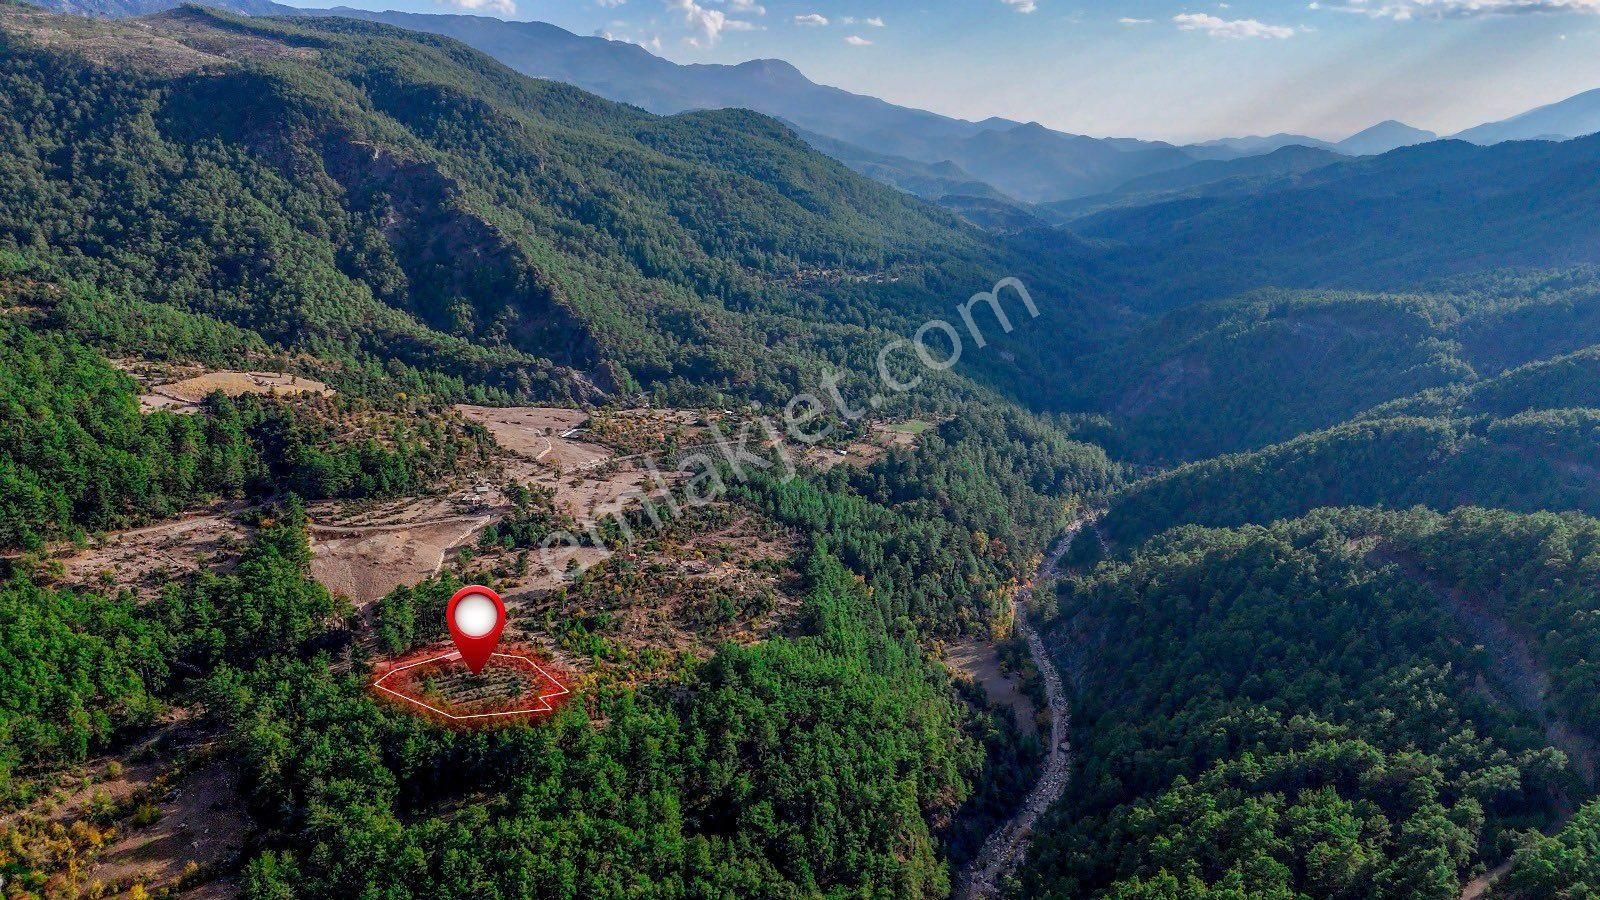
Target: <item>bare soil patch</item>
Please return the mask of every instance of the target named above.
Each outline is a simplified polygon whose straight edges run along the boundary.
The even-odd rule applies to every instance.
[[[589,414],[579,410],[539,407],[497,408],[461,406],[456,408],[468,419],[486,427],[509,456],[504,465],[504,480],[522,483],[533,482],[556,490],[555,506],[584,525],[616,513],[628,505],[628,495],[660,492],[641,455],[623,460],[613,448],[585,439],[588,430],[573,433],[591,420]],[[645,411],[612,414],[613,418],[663,416],[694,418],[697,414],[670,410]],[[671,473],[662,472],[661,478],[670,481]]]
[[[29,806],[0,818],[0,841],[22,852],[11,862],[49,879],[54,896],[123,896],[137,884],[150,893],[199,891],[214,896],[231,896],[228,879],[254,833],[234,770],[217,753],[216,735],[186,711],[180,710],[127,752],[49,776],[56,785]]]
[[[589,414],[582,410],[548,407],[513,407],[503,408],[459,405],[455,408],[469,420],[487,428],[502,448],[529,461],[542,463],[560,472],[597,464],[615,455],[604,447],[587,442],[580,437],[581,432],[569,435],[589,420]]]
[[[334,392],[320,381],[290,374],[267,372],[224,371],[207,371],[174,380],[162,380],[160,375],[148,383],[148,392],[140,397],[141,407],[147,411],[162,409],[184,413],[197,411],[205,398],[216,391],[232,397],[250,394],[289,396],[302,395],[329,396]]]
[[[323,585],[361,605],[370,604],[401,585],[414,585],[438,573],[452,553],[474,543],[479,532],[514,509],[503,488],[510,483],[536,483],[554,489],[557,507],[585,525],[627,507],[629,495],[643,490],[648,473],[635,463],[615,463],[612,449],[563,435],[584,424],[590,416],[581,410],[544,407],[491,408],[461,405],[455,408],[467,419],[488,429],[505,454],[495,475],[447,487],[440,496],[387,502],[325,503],[311,507],[312,573]]]
[[[556,553],[550,568],[535,554],[528,574],[509,579],[503,592],[514,624],[526,638],[546,645],[562,664],[576,672],[599,672],[627,681],[665,667],[684,653],[706,659],[721,642],[748,644],[763,640],[792,620],[799,607],[795,574],[788,565],[799,544],[789,532],[740,508],[721,504],[686,514],[686,518],[611,554],[589,546]],[[563,577],[569,556],[585,567],[580,575]]]
[[[238,518],[239,509],[227,507],[121,532],[113,532],[93,541],[88,548],[70,550],[58,558],[63,568],[62,582],[68,586],[101,592],[129,588],[142,600],[155,599],[170,582],[190,576],[204,569],[227,570],[249,538],[253,530]]]
[[[457,412],[488,430],[502,451],[495,475],[447,487],[440,496],[385,503],[319,504],[310,509],[314,577],[359,604],[372,603],[400,585],[417,584],[444,568],[462,547],[475,546],[472,570],[487,570],[513,613],[510,636],[541,646],[564,668],[580,673],[604,670],[624,679],[664,666],[681,654],[707,656],[720,641],[757,642],[788,621],[797,607],[786,562],[796,550],[793,537],[766,520],[724,503],[705,510],[673,509],[660,496],[681,477],[668,462],[675,452],[707,442],[710,424],[725,414],[684,410],[631,410],[596,413],[549,407],[499,408],[458,405]],[[554,513],[571,520],[561,527],[582,535],[585,546],[486,551],[476,547],[481,530],[518,510],[509,490],[512,484],[549,489]],[[634,539],[609,550],[592,545],[607,525],[649,497],[664,524],[660,530],[637,523]]]
[[[813,447],[806,450],[802,458],[806,464],[824,471],[841,464],[862,468],[868,467],[892,451],[902,449],[909,450],[916,446],[922,434],[932,427],[932,423],[919,420],[907,420],[900,422],[871,424],[867,435],[842,447]]]
[[[182,777],[155,806],[157,819],[150,825],[122,828],[101,854],[90,874],[92,880],[120,887],[142,884],[148,889],[178,887],[182,882],[205,880],[206,875],[235,865],[247,844],[254,827],[245,811],[237,773],[225,762],[218,759]]]
[[[23,41],[46,49],[72,51],[94,65],[118,68],[130,68],[159,75],[174,76],[208,66],[227,64],[227,59],[188,46],[168,36],[154,33],[145,23],[104,23],[77,16],[50,15],[42,11],[0,6],[0,28]]]
[[[1020,731],[1029,735],[1036,735],[1038,731],[1035,705],[1022,689],[1020,677],[1004,671],[994,644],[990,641],[978,639],[967,639],[951,644],[946,648],[944,659],[948,667],[982,687],[990,700],[1011,710]]]
[[[471,542],[473,536],[499,517],[493,509],[487,508],[477,514],[455,515],[440,519],[421,518],[407,523],[370,525],[311,524],[309,528],[313,555],[310,574],[335,594],[348,597],[359,606],[374,602],[401,585],[415,585],[438,573],[451,551]]]

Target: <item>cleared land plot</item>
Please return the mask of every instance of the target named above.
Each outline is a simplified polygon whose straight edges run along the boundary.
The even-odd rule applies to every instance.
[[[469,420],[487,428],[500,446],[509,452],[563,471],[600,464],[615,455],[605,447],[583,441],[578,434],[569,439],[561,436],[583,425],[589,418],[589,414],[581,410],[545,407],[516,407],[502,408],[459,405],[455,409]]]
[[[628,504],[628,495],[658,490],[640,459],[621,460],[614,449],[581,439],[583,432],[566,439],[560,435],[589,421],[589,414],[577,410],[541,407],[496,408],[461,406],[456,407],[468,419],[486,427],[512,458],[505,462],[505,479],[522,483],[534,482],[556,490],[555,507],[571,516],[583,526],[618,512]]]
[[[627,507],[629,494],[644,490],[648,473],[632,463],[614,463],[615,453],[607,447],[561,436],[590,418],[584,411],[549,407],[490,408],[463,405],[455,408],[469,420],[487,428],[505,454],[498,475],[459,486],[439,496],[378,503],[367,502],[318,504],[310,510],[314,577],[331,590],[365,606],[398,587],[414,585],[439,572],[454,551],[474,543],[478,533],[514,509],[502,488],[508,482],[541,484],[556,491],[555,505],[584,526]]]
[[[948,645],[944,657],[947,667],[981,686],[991,701],[1012,710],[1020,731],[1029,735],[1037,735],[1037,708],[1021,687],[1021,679],[1015,675],[1004,672],[994,645],[990,642],[978,639],[967,639]]]
[[[311,575],[331,591],[349,598],[360,606],[376,601],[401,585],[414,585],[439,572],[451,551],[470,542],[474,535],[499,517],[491,510],[478,514],[436,519],[419,519],[412,523],[360,526],[312,524],[309,528],[313,555]]]
[[[592,440],[610,447],[625,456],[643,453],[669,453],[674,449],[692,446],[713,441],[711,426],[724,420],[726,414],[715,411],[702,412],[691,410],[645,408],[597,413],[588,422],[587,433]]]
[[[284,373],[225,371],[204,372],[175,380],[162,380],[162,376],[155,376],[148,384],[148,391],[139,399],[144,410],[165,409],[178,412],[195,412],[206,397],[219,391],[229,396],[252,394],[288,396],[299,395],[330,395],[334,392],[320,381]]]
[[[236,510],[220,510],[212,513],[194,514],[174,520],[106,535],[86,549],[71,551],[60,559],[64,569],[63,582],[68,586],[103,592],[129,588],[143,601],[157,597],[167,583],[195,574],[202,569],[226,570],[248,540],[252,530],[235,516]]]
[[[914,448],[922,434],[933,427],[932,423],[920,420],[907,420],[902,422],[873,424],[864,438],[850,442],[846,447],[813,447],[806,450],[801,458],[806,464],[825,471],[841,464],[862,468],[872,465],[892,450]]]
[[[590,566],[576,578],[562,578],[565,554],[557,556],[555,566],[546,568],[536,554],[531,574],[511,580],[504,593],[515,624],[532,639],[546,642],[561,662],[576,671],[608,670],[629,673],[665,664],[680,653],[705,658],[722,642],[755,643],[781,629],[799,608],[792,571],[786,565],[799,546],[794,535],[738,507],[723,505],[693,512],[694,519],[669,524],[664,533],[648,535],[610,555],[589,547],[568,551]]]

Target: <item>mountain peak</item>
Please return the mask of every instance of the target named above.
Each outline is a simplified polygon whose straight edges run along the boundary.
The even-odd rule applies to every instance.
[[[998,116],[991,116],[975,123],[978,128],[984,130],[1010,130],[1021,126],[1023,124],[1017,121]]]
[[[786,60],[770,59],[755,59],[740,63],[732,67],[737,72],[776,83],[810,83],[803,73]]]
[[[1390,118],[1357,133],[1334,145],[1340,152],[1356,156],[1381,154],[1399,148],[1432,141],[1439,137],[1436,133],[1411,126]]]

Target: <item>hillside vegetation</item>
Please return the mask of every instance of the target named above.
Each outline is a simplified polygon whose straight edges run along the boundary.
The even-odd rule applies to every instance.
[[[1593,676],[1583,650],[1593,648],[1592,597],[1594,520],[1466,511],[1445,519],[1430,513],[1385,514],[1351,510],[1236,531],[1178,530],[1061,587],[1058,654],[1074,680],[1075,785],[1036,844],[1025,888],[1035,896],[1197,897],[1269,896],[1455,899],[1466,876],[1494,861],[1521,829],[1550,821],[1562,801],[1588,790],[1577,773],[1580,761],[1545,744],[1542,707],[1521,705],[1509,671],[1476,643],[1467,609],[1480,602],[1533,644],[1536,664],[1562,687],[1549,698],[1555,715],[1592,735],[1597,731],[1586,701],[1566,693],[1566,684],[1584,694]],[[1554,845],[1534,845],[1524,862],[1552,853]],[[1576,602],[1549,595],[1556,583]],[[1458,584],[1471,599],[1451,599]]]
[[[1262,289],[1227,300],[1187,307],[1159,317],[1076,364],[1069,403],[1105,411],[1119,432],[1107,437],[1130,454],[1159,461],[1201,458],[1260,447],[1360,417],[1512,415],[1526,410],[1594,406],[1593,375],[1584,373],[1600,340],[1600,285],[1591,269],[1530,273],[1500,272],[1430,283],[1415,291],[1383,294]]]
[[[1001,891],[1009,896],[1146,900],[1455,900],[1475,878],[1509,900],[1590,897],[1596,876],[1600,705],[1600,342],[1593,139],[1484,148],[1443,141],[1355,161],[1297,152],[1178,170],[1179,147],[1073,137],[1001,120],[954,125],[971,154],[948,166],[876,146],[854,161],[888,168],[998,233],[850,172],[777,120],[738,108],[661,116],[519,73],[450,38],[339,16],[245,17],[191,6],[123,22],[60,16],[0,0],[0,659],[0,868],[8,896],[481,897],[944,898],[1034,785],[1051,724],[1069,727],[1070,780]],[[452,730],[373,697],[373,665],[438,644],[446,600],[468,581],[505,588],[520,640],[573,664],[571,701],[552,717],[496,730]],[[817,447],[746,443],[757,457],[795,450],[795,476],[713,448],[719,427],[774,417],[810,393],[831,430]],[[1067,722],[1026,721],[941,662],[958,641],[1040,708],[1058,673],[1071,696]],[[1066,182],[1097,191],[1166,168],[1057,232],[970,176],[1037,197]],[[712,507],[662,525],[631,488],[724,486]],[[937,372],[895,341],[941,319],[964,339],[959,363]],[[1007,293],[1010,333],[979,303],[972,335],[958,306],[1014,275],[1040,312]],[[1032,585],[1043,554],[1067,531],[1078,533],[1067,575]],[[140,403],[171,379],[256,389]],[[585,528],[559,563],[535,560],[542,543]],[[879,398],[879,364],[922,385]],[[793,80],[784,64],[760,61],[731,75]],[[1048,653],[1012,630],[1020,599]],[[544,33],[457,17],[473,34]],[[362,554],[363,576],[328,571]],[[641,620],[663,639],[628,642]],[[676,472],[703,449],[707,472]],[[223,818],[234,843],[203,837]]]
[[[1508,268],[1546,268],[1596,264],[1597,256],[1592,208],[1597,188],[1589,174],[1600,151],[1600,138],[1592,136],[1564,142],[1528,141],[1480,147],[1459,141],[1438,141],[1324,167],[1264,184],[1249,192],[1204,194],[1134,208],[1112,210],[1074,222],[1071,228],[1084,237],[1118,242],[1124,247],[1108,259],[1138,306],[1163,309],[1263,286],[1386,289],[1407,288],[1431,279]]]
[[[0,244],[34,250],[66,274],[104,289],[208,316],[349,369],[444,374],[459,397],[577,399],[653,386],[725,392],[783,403],[795,366],[815,381],[823,363],[870,374],[883,328],[906,333],[1009,274],[1033,283],[1046,318],[1007,341],[1014,358],[973,353],[972,366],[1001,385],[1025,380],[1041,352],[1058,353],[1038,326],[1080,323],[1069,269],[998,245],[951,216],[855,175],[814,152],[779,123],[742,111],[702,112],[662,119],[558,84],[525,78],[452,41],[341,19],[242,19],[189,7],[128,26],[55,17],[8,4],[0,9],[5,46],[0,121],[8,151],[0,168]]]

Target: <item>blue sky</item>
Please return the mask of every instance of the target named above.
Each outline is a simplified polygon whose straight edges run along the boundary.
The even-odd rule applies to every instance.
[[[642,44],[677,62],[736,62],[764,56],[789,60],[816,81],[963,118],[998,115],[1078,133],[1185,140],[1286,130],[1336,138],[1391,117],[1446,134],[1600,86],[1600,0],[1237,0],[1197,3],[1133,0],[1117,3],[1077,0],[342,0],[347,5],[429,12],[459,12],[548,21],[582,34],[604,34]],[[290,0],[300,5],[333,5],[313,0]]]

